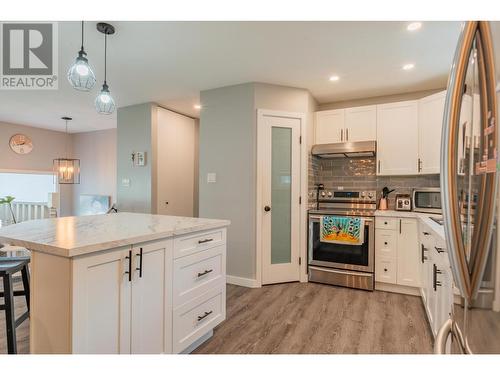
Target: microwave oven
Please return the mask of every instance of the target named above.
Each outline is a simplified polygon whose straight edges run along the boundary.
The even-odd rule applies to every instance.
[[[413,190],[413,211],[418,212],[429,213],[442,214],[441,197],[441,193],[440,188],[419,188]]]

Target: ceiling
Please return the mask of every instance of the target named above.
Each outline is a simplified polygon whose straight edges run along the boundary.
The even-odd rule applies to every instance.
[[[264,82],[308,89],[319,103],[370,97],[445,87],[461,23],[455,22],[424,22],[420,30],[413,32],[406,31],[407,22],[115,22],[116,34],[108,38],[108,84],[118,107],[153,101],[166,107],[199,118],[199,111],[192,107],[199,102],[199,91],[247,82]],[[103,80],[103,36],[96,31],[94,22],[86,22],[85,47],[98,80],[92,92],[84,93],[72,89],[66,79],[66,72],[76,56],[80,45],[80,22],[60,22],[59,27],[59,89],[39,91],[0,91],[0,121],[59,130],[65,129],[60,117],[66,115],[74,117],[70,132],[82,132],[116,127],[116,113],[108,116],[96,114],[93,102]],[[415,63],[415,68],[409,71],[401,70],[405,63]],[[336,82],[330,82],[329,77],[335,74],[341,78]]]

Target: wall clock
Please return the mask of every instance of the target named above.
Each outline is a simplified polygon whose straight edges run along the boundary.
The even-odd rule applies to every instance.
[[[10,147],[15,153],[20,154],[26,154],[30,153],[33,149],[33,143],[31,139],[27,136],[22,134],[14,134],[10,139],[9,143]]]

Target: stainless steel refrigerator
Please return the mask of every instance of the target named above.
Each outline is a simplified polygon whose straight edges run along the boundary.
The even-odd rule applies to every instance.
[[[498,150],[499,140],[498,118],[499,112],[500,22],[464,22],[449,76],[443,126],[441,153],[441,178],[442,202],[447,249],[456,289],[452,315],[439,330],[435,343],[435,353],[500,353],[500,257],[498,236],[500,215],[497,184],[499,176]]]

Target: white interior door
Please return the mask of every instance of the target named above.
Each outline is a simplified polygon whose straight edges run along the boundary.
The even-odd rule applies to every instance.
[[[186,216],[191,217],[194,213],[194,202],[196,127],[195,120],[190,118],[158,107],[157,147],[157,213],[164,215]]]
[[[262,241],[262,284],[267,284],[294,281],[298,281],[300,276],[299,256],[300,214],[300,142],[301,120],[297,118],[265,116],[259,131],[264,132],[259,142],[262,142],[261,154],[262,160],[262,202],[261,207],[262,221],[261,235]]]

